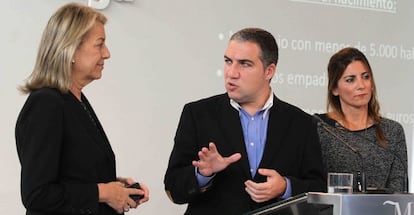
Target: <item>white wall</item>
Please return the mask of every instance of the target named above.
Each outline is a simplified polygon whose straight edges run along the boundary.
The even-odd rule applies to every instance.
[[[339,47],[329,49],[329,45],[350,44],[364,49],[373,67],[383,114],[402,123],[404,127],[409,148],[410,168],[413,148],[414,100],[413,94],[414,66],[414,20],[414,1],[365,1],[370,2],[386,2],[386,5],[356,5],[354,0],[289,0],[235,1],[211,0],[207,1],[181,0],[174,1],[152,0],[118,1],[112,0],[103,11],[109,19],[106,29],[108,43],[112,56],[106,65],[102,79],[87,86],[84,90],[105,128],[117,157],[118,175],[132,177],[147,184],[151,190],[151,201],[127,214],[182,214],[186,206],[175,205],[168,200],[163,189],[163,178],[181,110],[186,102],[224,92],[222,76],[223,55],[229,35],[243,27],[253,26],[265,28],[274,34],[281,48],[277,75],[273,80],[272,86],[280,98],[297,105],[311,113],[325,111],[326,89],[326,66],[329,58]],[[16,88],[30,73],[33,66],[41,34],[50,15],[60,6],[71,1],[67,0],[0,0],[0,25],[2,29],[0,36],[0,91],[1,108],[0,115],[0,167],[2,176],[0,180],[0,214],[24,214],[24,209],[21,203],[19,190],[20,176],[20,167],[17,157],[14,136],[14,129],[16,118],[26,97],[18,94]],[[307,78],[307,83],[292,77]],[[324,50],[317,47],[321,44],[325,45]],[[74,1],[87,4],[87,0]]]

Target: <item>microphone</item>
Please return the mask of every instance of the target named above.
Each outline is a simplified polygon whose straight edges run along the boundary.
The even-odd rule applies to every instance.
[[[328,124],[323,120],[316,114],[313,115],[313,117],[317,123],[317,126],[323,127],[322,128],[338,140],[347,147],[358,156],[361,162],[361,171],[357,171],[356,181],[358,186],[358,190],[363,193],[367,192],[366,191],[366,178],[364,168],[364,161],[363,157],[359,151],[346,142],[334,132],[331,130],[331,126]]]
[[[404,173],[403,183],[403,193],[408,193],[409,188],[408,183],[408,170],[406,162],[402,159],[400,155],[393,151],[388,148],[382,147],[367,137],[364,136],[359,134],[355,134],[362,138],[375,145],[383,149],[388,153],[389,153],[394,157],[402,164]]]

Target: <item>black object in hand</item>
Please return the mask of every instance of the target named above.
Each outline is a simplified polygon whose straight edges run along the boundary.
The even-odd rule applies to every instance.
[[[131,194],[130,197],[132,199],[136,201],[137,201],[143,198],[144,196],[145,195]],[[130,188],[141,189],[140,185],[138,184],[140,183],[133,183],[135,184],[128,185],[127,188]]]

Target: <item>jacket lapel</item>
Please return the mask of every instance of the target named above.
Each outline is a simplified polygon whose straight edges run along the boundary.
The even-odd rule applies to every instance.
[[[77,100],[73,94],[69,93],[67,96],[66,100],[72,111],[73,109],[74,115],[81,121],[80,125],[84,127],[87,134],[91,136],[91,138],[96,145],[112,160],[114,160],[114,154],[110,146],[109,142],[101,125],[92,109],[89,103],[82,93],[82,99],[85,105],[89,106],[90,112],[95,122],[94,123],[86,110],[82,106],[78,100]]]
[[[241,153],[242,158],[237,163],[242,169],[248,178],[252,178],[249,169],[249,165],[247,157],[247,154],[245,146],[243,133],[240,120],[238,111],[230,105],[230,101],[227,95],[223,97],[220,103],[219,124],[220,128],[223,132],[224,137],[230,148],[227,148],[230,153],[229,155],[236,153]]]
[[[269,165],[278,155],[279,148],[281,147],[283,140],[287,134],[287,129],[290,123],[289,116],[285,112],[285,106],[278,98],[274,96],[274,102],[269,112],[269,119],[267,133],[266,142],[263,156],[261,161],[259,167],[265,167]]]

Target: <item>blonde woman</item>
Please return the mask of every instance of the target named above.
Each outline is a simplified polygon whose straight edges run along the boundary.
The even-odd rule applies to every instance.
[[[34,69],[32,73],[20,90],[29,95],[18,117],[15,132],[18,155],[21,163],[21,196],[28,215],[65,214],[98,214],[102,215],[121,214],[147,201],[149,197],[149,192],[145,184],[140,183],[141,189],[129,188],[127,186],[136,182],[130,178],[117,178],[115,168],[115,157],[101,124],[87,98],[82,92],[83,87],[95,80],[100,79],[105,61],[110,57],[110,53],[105,43],[105,32],[104,25],[107,20],[104,15],[86,6],[75,4],[67,4],[56,11],[51,17],[43,33]],[[141,199],[135,201],[132,195],[140,195]]]

